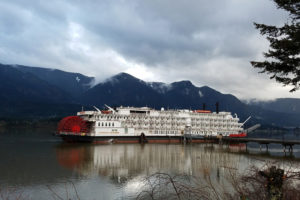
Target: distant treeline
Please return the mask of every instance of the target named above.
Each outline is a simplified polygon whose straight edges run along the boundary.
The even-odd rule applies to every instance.
[[[52,130],[56,129],[58,122],[62,119],[60,118],[56,118],[38,119],[27,119],[23,118],[23,119],[4,118],[0,118],[0,129],[3,128],[48,128]]]

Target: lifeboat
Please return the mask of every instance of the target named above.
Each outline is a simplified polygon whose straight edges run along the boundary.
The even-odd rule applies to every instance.
[[[211,113],[211,111],[209,110],[195,110],[192,112],[199,113]]]
[[[113,112],[109,110],[101,110],[101,113],[104,114],[111,114]]]

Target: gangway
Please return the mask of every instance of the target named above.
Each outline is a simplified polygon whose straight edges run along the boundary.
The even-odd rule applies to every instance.
[[[257,129],[262,125],[258,124],[255,124],[257,125],[252,126],[245,130],[246,133],[248,133],[252,132]]]

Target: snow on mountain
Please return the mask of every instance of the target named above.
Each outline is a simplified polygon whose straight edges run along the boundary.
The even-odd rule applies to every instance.
[[[198,92],[201,99],[203,96],[204,96],[202,92],[201,91],[200,89],[199,92]]]

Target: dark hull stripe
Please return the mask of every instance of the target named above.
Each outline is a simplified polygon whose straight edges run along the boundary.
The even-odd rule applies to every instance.
[[[154,136],[150,136],[143,138],[142,138],[138,136],[126,136],[122,137],[118,136],[107,136],[99,137],[85,136],[65,135],[61,135],[61,136],[64,141],[71,142],[87,142],[100,144],[119,143],[182,143],[184,139],[182,136],[158,136],[160,137]],[[188,139],[189,144],[190,143],[199,143],[210,142],[214,142],[214,140],[205,139],[204,137],[200,137],[198,138]]]

